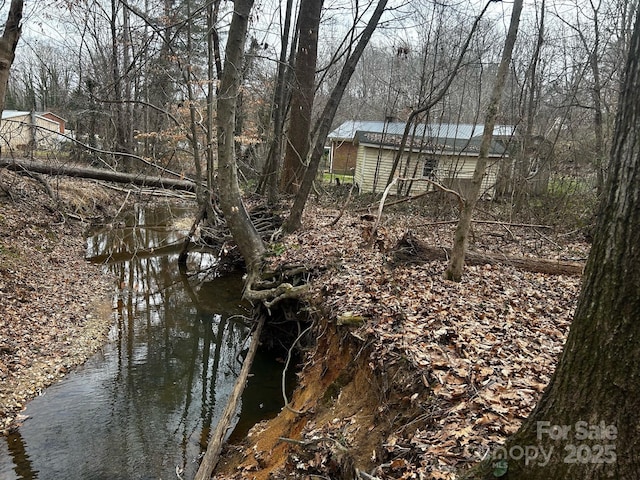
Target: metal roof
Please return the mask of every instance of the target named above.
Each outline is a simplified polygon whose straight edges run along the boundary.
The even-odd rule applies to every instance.
[[[2,113],[2,119],[15,118],[13,117],[24,116],[28,115],[32,112],[27,111],[7,110],[3,110]]]
[[[377,133],[384,133],[392,135],[402,135],[406,126],[405,122],[362,121],[357,120],[346,121],[328,135],[329,139],[354,139],[358,131]],[[415,136],[422,136],[426,129],[426,136],[437,138],[448,138],[460,140],[467,140],[472,138],[481,136],[484,130],[484,125],[443,123],[441,124],[418,124],[415,128]],[[494,128],[494,136],[512,136],[515,129],[515,126],[505,125],[496,125]],[[413,126],[410,131],[412,134],[414,128]]]
[[[452,153],[470,152],[478,152],[484,129],[484,125],[442,123],[444,124],[418,124],[411,127],[410,132],[413,136],[413,140],[409,142],[413,149],[418,149],[436,152],[448,151]],[[346,140],[377,145],[383,145],[399,147],[406,126],[405,122],[357,121],[347,121],[329,134],[328,138],[334,140]],[[494,130],[494,137],[511,137],[516,127],[507,125],[495,125]],[[493,141],[489,154],[504,154],[506,147]]]

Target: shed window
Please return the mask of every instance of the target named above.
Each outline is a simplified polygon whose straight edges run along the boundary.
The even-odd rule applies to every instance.
[[[438,163],[438,159],[433,157],[427,157],[424,161],[422,176],[426,178],[434,178],[435,176]]]

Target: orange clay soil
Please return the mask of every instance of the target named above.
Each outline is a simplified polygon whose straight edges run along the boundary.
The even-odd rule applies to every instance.
[[[384,453],[379,450],[390,433],[392,420],[416,415],[409,399],[391,393],[389,380],[378,378],[369,362],[369,354],[344,328],[323,322],[315,349],[299,375],[299,383],[289,405],[276,418],[260,423],[253,427],[242,444],[226,446],[214,477],[218,479],[250,479],[263,480],[289,477],[303,478],[308,475],[333,473],[341,478],[351,477],[355,467],[367,471],[379,462]]]

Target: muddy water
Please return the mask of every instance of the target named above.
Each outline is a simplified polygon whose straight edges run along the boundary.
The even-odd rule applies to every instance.
[[[167,207],[137,207],[123,223],[98,231],[87,240],[87,255],[92,261],[101,262],[117,279],[111,342],[81,368],[31,402],[24,413],[30,417],[16,433],[6,439],[0,438],[0,479],[66,479],[99,480],[165,479],[192,478],[211,429],[215,427],[239,371],[247,345],[246,305],[240,301],[241,279],[238,275],[218,277],[209,272],[215,258],[206,252],[190,255],[188,276],[180,275],[176,263],[182,232],[175,230],[175,219],[188,215],[188,211]],[[281,409],[280,366],[264,354],[259,354],[237,418],[239,430]]]

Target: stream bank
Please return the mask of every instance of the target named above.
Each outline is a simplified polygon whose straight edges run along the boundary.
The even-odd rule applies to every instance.
[[[5,434],[23,420],[20,414],[27,401],[41,394],[45,388],[61,379],[74,367],[82,363],[104,345],[112,322],[111,298],[113,291],[113,280],[104,275],[99,267],[85,261],[85,234],[86,226],[118,210],[120,197],[112,191],[91,182],[63,179],[56,180],[51,197],[41,182],[0,169],[0,432]]]
[[[448,245],[455,225],[451,222],[434,222],[426,214],[407,212],[386,216],[372,242],[370,218],[346,211],[338,226],[329,226],[330,211],[327,207],[309,206],[303,229],[283,239],[270,268],[274,270],[280,265],[304,265],[309,271],[320,272],[311,279],[305,307],[314,323],[291,404],[274,419],[256,425],[243,442],[228,446],[214,477],[219,480],[307,478],[362,479],[398,479],[411,478],[456,480],[466,468],[495,451],[529,414],[550,379],[567,334],[580,285],[580,276],[525,271],[507,263],[467,266],[462,283],[443,280],[446,261],[424,258],[406,242],[407,232],[436,248]],[[543,234],[527,225],[509,225],[501,236],[490,222],[474,227],[473,250],[512,257],[543,258],[557,262],[585,260],[589,245],[577,236]]]

